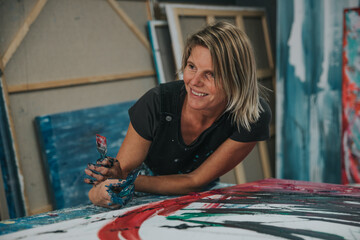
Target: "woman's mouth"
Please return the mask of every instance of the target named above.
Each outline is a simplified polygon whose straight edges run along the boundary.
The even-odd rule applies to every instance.
[[[192,94],[194,94],[195,96],[204,97],[202,96],[206,96],[209,94],[197,92],[192,89],[191,90]]]

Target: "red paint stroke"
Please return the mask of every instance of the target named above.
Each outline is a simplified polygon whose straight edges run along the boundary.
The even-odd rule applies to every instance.
[[[360,16],[360,8],[352,8],[350,9],[345,9],[343,16],[343,51],[342,56],[343,60],[342,73],[342,128],[341,161],[341,178],[343,184],[356,183],[360,183],[359,159],[352,153],[351,146],[354,137],[352,133],[355,119],[360,117],[360,102],[358,98],[358,94],[360,90],[360,87],[353,81],[348,73],[352,73],[357,70],[352,66],[349,65],[348,53],[352,50],[348,48],[348,38],[355,29],[351,29],[347,24],[346,17],[350,12],[357,12]],[[349,120],[349,115],[356,116]],[[354,114],[349,114],[350,112]]]
[[[269,192],[282,192],[287,193],[294,192],[298,193],[325,194],[360,197],[360,188],[334,184],[318,183],[290,180],[268,179],[255,182],[199,193],[184,196],[176,198],[148,204],[129,211],[118,217],[112,222],[104,226],[98,233],[98,237],[103,240],[108,240],[119,239],[119,234],[126,239],[140,239],[139,230],[142,224],[147,220],[155,216],[168,216],[173,213],[184,208],[190,204],[199,200],[220,195],[219,201],[220,200],[235,198],[241,199],[243,194],[250,192],[260,192],[264,191]],[[220,206],[215,204],[212,208],[217,208]]]
[[[118,237],[119,231],[125,239],[140,239],[139,232],[140,227],[143,222],[153,216],[158,215],[163,216],[167,216],[172,213],[185,207],[198,199],[213,195],[215,191],[211,191],[200,194],[194,194],[188,195],[174,199],[166,200],[159,202],[151,203],[128,212],[121,216],[120,216],[112,222],[103,227],[98,233],[98,237],[101,239],[105,239],[112,240],[119,239]]]

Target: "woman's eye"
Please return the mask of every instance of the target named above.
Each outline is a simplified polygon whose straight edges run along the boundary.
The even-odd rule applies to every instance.
[[[206,77],[210,80],[214,79],[214,74],[212,72],[208,72],[206,75]]]
[[[196,67],[192,64],[188,63],[188,68],[192,70]]]

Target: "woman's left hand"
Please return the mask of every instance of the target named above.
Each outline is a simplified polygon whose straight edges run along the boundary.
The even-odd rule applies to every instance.
[[[123,206],[129,202],[132,198],[134,193],[135,188],[134,183],[137,177],[139,172],[135,170],[135,171],[131,172],[126,179],[108,179],[98,184],[93,186],[93,187],[89,192],[89,198],[93,204],[104,207],[111,208],[117,208]]]
[[[96,205],[99,206],[109,208],[117,208],[121,206],[119,205],[114,205],[111,200],[111,197],[108,192],[108,186],[113,183],[117,183],[119,181],[115,179],[109,179],[98,183],[99,184],[93,186],[93,188],[89,191],[88,195],[91,202]]]
[[[117,159],[110,157],[108,157],[103,160],[99,161],[98,159],[97,164],[93,164],[89,163],[87,168],[85,170],[85,174],[97,180],[94,180],[87,178],[84,179],[84,182],[90,184],[96,185],[110,178],[113,179],[119,179],[123,178],[122,173],[120,166],[120,165]]]

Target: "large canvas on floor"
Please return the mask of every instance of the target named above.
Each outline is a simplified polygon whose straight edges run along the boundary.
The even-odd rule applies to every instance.
[[[344,183],[355,183],[360,184],[360,8],[354,9],[345,9],[344,14],[343,51],[343,68],[342,101],[342,181]]]
[[[226,239],[321,239],[360,239],[360,188],[338,185],[286,180],[269,179],[200,193],[196,193],[180,197],[147,204],[136,207],[93,215],[77,219],[44,226],[1,236],[0,239],[53,239],[112,239]]]

